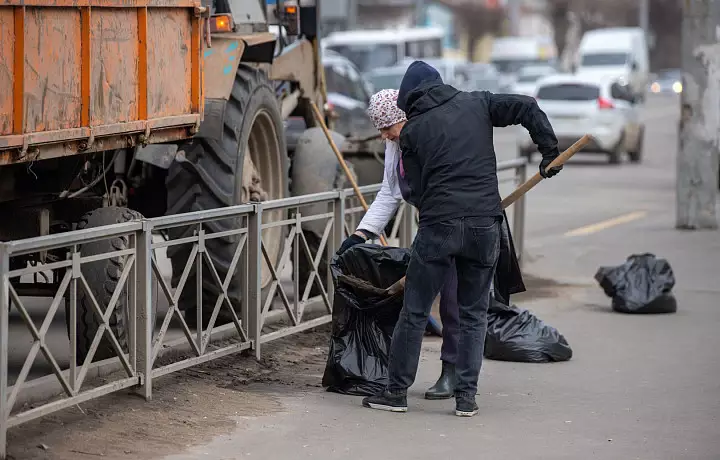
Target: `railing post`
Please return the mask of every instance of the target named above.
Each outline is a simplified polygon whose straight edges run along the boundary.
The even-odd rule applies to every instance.
[[[143,381],[139,392],[148,402],[152,397],[152,358],[153,340],[152,295],[152,279],[153,275],[152,268],[152,223],[144,219],[142,228],[136,235],[136,268],[137,286],[135,292],[137,318],[135,323],[137,343],[137,365],[136,370],[142,375]]]
[[[236,269],[238,273],[242,273],[241,280],[241,295],[242,300],[240,321],[242,327],[246,333],[249,341],[250,340],[248,324],[250,324],[249,305],[249,285],[248,281],[249,265],[249,255],[248,248],[249,242],[248,235],[246,232],[246,238],[244,247],[243,247],[240,260]],[[247,229],[249,216],[247,214],[241,218],[242,225]]]
[[[331,204],[333,215],[333,229],[326,249],[328,265],[327,270],[327,293],[329,302],[332,303],[334,298],[334,285],[331,272],[330,264],[336,252],[339,248],[344,238],[345,207],[346,197],[346,192],[343,190],[338,190],[336,199]]]
[[[8,359],[9,347],[9,311],[10,307],[9,286],[9,249],[6,244],[0,243],[0,460],[6,460],[7,437],[8,421],[9,412],[8,407],[8,369],[9,363]]]
[[[515,244],[516,254],[521,267],[522,267],[524,257],[525,219],[525,197],[522,197],[514,203],[513,218],[513,239]],[[524,164],[516,169],[516,176],[518,185],[525,183],[527,180],[527,169],[528,165],[526,161]]]
[[[413,239],[413,223],[415,210],[413,206],[408,203],[403,203],[404,209],[399,232],[399,243],[400,247],[407,248],[411,247]]]
[[[253,344],[256,358],[260,360],[261,354],[261,328],[262,314],[261,297],[262,263],[263,259],[262,252],[262,213],[263,211],[261,203],[254,203],[254,212],[248,216],[248,238],[247,242],[248,248],[248,270],[247,274],[248,282],[248,297],[246,301],[248,312],[248,323],[247,327],[249,337]]]

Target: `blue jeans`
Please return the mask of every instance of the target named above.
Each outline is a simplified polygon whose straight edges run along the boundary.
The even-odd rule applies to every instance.
[[[393,333],[389,361],[389,377],[388,390],[395,394],[405,394],[415,380],[424,333],[433,302],[443,286],[454,261],[457,278],[457,297],[460,322],[456,366],[456,380],[455,397],[462,399],[473,399],[477,392],[477,383],[482,363],[491,285],[499,253],[501,217],[475,217],[455,219],[421,227],[414,241],[406,281],[404,305]]]

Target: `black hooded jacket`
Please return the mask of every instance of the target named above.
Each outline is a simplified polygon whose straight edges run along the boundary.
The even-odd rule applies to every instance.
[[[533,98],[519,95],[495,94],[488,92],[463,92],[443,83],[437,71],[425,63],[418,60],[409,67],[400,89],[397,106],[406,112],[408,120],[400,134],[400,144],[406,177],[411,190],[408,201],[419,209],[420,226],[460,217],[501,216],[502,212],[498,187],[496,159],[493,143],[493,128],[520,124],[526,128],[543,156],[552,158],[558,155],[557,140],[550,123]]]

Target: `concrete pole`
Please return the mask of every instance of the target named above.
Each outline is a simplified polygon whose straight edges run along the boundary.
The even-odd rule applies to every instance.
[[[644,31],[646,38],[649,37],[650,30],[649,29],[649,20],[650,0],[639,0],[639,14],[638,23],[640,28]]]
[[[685,0],[683,8],[682,46],[683,86],[679,152],[677,158],[677,190],[676,227],[680,229],[718,229],[717,207],[718,185],[718,151],[720,147],[720,2],[711,0]]]
[[[510,28],[510,36],[520,36],[520,20],[521,6],[522,0],[508,0],[508,16]]]

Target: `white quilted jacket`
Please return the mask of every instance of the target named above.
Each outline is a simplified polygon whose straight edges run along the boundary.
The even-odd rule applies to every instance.
[[[397,175],[397,165],[400,158],[400,149],[398,143],[393,141],[386,141],[385,157],[384,162],[384,175],[382,185],[380,190],[356,230],[365,230],[378,235],[382,234],[386,226],[396,211],[400,203],[403,199]]]

